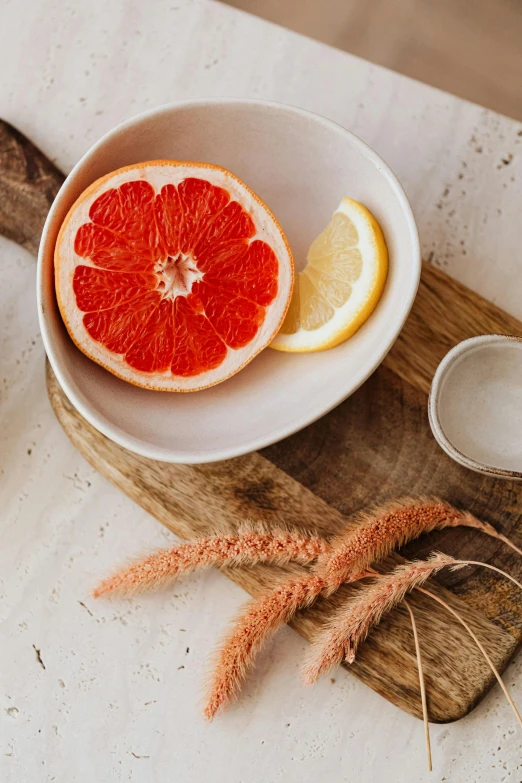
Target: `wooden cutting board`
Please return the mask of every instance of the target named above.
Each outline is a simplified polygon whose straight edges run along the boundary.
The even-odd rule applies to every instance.
[[[427,396],[433,372],[443,355],[461,339],[488,332],[522,334],[522,324],[433,267],[424,265],[419,293],[409,319],[388,357],[361,389],[325,417],[287,440],[250,455],[221,463],[197,466],[170,465],[139,457],[109,441],[88,424],[69,403],[48,365],[47,384],[51,404],[65,432],[90,464],[181,538],[187,539],[220,531],[234,531],[243,519],[317,529],[327,537],[352,522],[351,515],[360,509],[405,495],[435,494],[486,519],[521,546],[522,484],[483,477],[458,466],[445,455],[432,438],[427,417]],[[412,594],[424,657],[430,719],[439,722],[453,721],[467,714],[494,684],[494,677],[458,623],[425,596]],[[0,121],[0,231],[35,254],[45,216],[64,176],[31,143],[10,126]],[[504,669],[522,639],[521,599],[510,583],[480,568],[442,574],[433,588],[465,617],[486,645],[499,670]],[[401,607],[387,617],[366,641],[350,671],[394,704],[420,718],[420,698],[411,629],[406,611]],[[522,579],[522,561],[502,544],[470,530],[456,529],[431,534],[403,549],[402,556],[425,556],[436,547],[457,557],[491,561]],[[254,596],[282,579],[286,569],[262,566],[224,572]],[[292,625],[306,638],[311,637],[338,601],[354,588],[343,587],[339,594],[301,614]]]

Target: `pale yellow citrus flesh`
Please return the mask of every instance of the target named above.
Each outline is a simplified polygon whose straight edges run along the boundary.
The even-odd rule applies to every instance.
[[[382,230],[368,209],[354,200],[345,197],[324,230],[314,241],[309,249],[306,268],[297,276],[291,303],[281,329],[271,344],[272,349],[289,352],[309,352],[330,349],[351,337],[371,315],[381,296],[385,285],[388,269],[388,254]]]

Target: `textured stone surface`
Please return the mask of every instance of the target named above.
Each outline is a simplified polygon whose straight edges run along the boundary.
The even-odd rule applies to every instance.
[[[512,715],[497,687],[469,717],[454,725],[432,727],[435,774],[426,773],[421,723],[398,710],[342,671],[307,690],[297,676],[305,643],[286,628],[265,651],[236,708],[208,727],[201,717],[200,691],[209,652],[245,594],[217,573],[188,579],[168,594],[128,601],[94,602],[88,595],[93,584],[123,558],[166,544],[172,536],[96,474],[73,449],[51,413],[45,392],[43,352],[36,318],[33,258],[17,246],[1,239],[0,292],[0,606],[0,780],[12,783],[43,781],[201,781],[265,783],[300,780],[420,782],[430,780],[489,783],[521,780],[521,744]],[[17,125],[66,171],[103,132],[128,116],[166,101],[209,95],[241,95],[282,100],[321,112],[356,132],[384,156],[402,180],[417,214],[424,256],[521,319],[519,225],[522,196],[522,125],[219,5],[203,1],[159,0],[153,5],[136,2],[59,3],[54,0],[10,0],[0,8],[0,116]],[[514,698],[522,703],[521,656],[505,674]]]

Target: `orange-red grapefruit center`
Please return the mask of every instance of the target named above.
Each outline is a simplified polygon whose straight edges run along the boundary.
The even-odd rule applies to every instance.
[[[104,192],[92,204],[89,211],[90,221],[80,226],[75,235],[74,248],[78,256],[89,260],[90,264],[79,264],[74,271],[73,286],[77,306],[83,314],[83,323],[89,335],[111,352],[122,355],[130,367],[146,373],[171,371],[172,375],[190,377],[218,367],[226,357],[228,349],[243,348],[254,338],[265,318],[266,310],[278,294],[278,260],[272,248],[262,240],[254,239],[256,228],[251,217],[237,201],[233,201],[226,190],[200,178],[187,178],[177,185],[167,183],[157,194],[151,184],[143,180],[130,181]]]

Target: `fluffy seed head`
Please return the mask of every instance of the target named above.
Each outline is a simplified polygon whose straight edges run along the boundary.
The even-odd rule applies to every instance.
[[[373,626],[379,623],[382,617],[403,601],[406,594],[415,587],[421,585],[431,576],[443,567],[450,566],[460,568],[465,566],[446,554],[435,553],[427,561],[413,561],[397,567],[390,574],[376,577],[373,583],[361,591],[357,596],[338,610],[314,642],[305,663],[304,678],[307,683],[315,682],[321,674],[325,673],[344,659],[349,663],[353,662],[358,646],[366,637]]]

